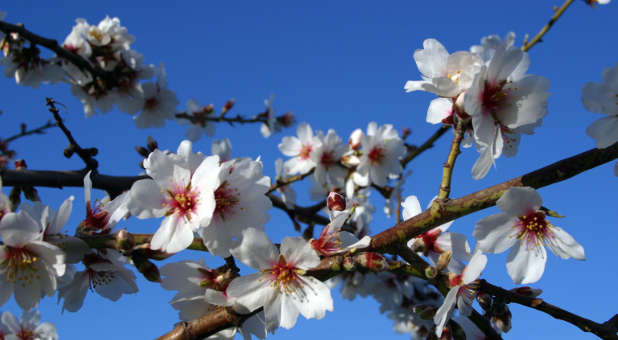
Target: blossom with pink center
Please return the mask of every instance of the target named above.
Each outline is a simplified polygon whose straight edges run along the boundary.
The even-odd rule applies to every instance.
[[[285,162],[285,165],[291,174],[303,174],[311,170],[316,164],[311,155],[321,144],[319,137],[315,136],[312,129],[309,124],[303,122],[298,125],[297,130],[298,137],[284,137],[279,145],[279,150],[285,155],[293,158]]]
[[[371,183],[381,186],[385,186],[390,178],[397,176],[401,173],[403,169],[400,162],[400,158],[404,156],[406,149],[403,141],[399,136],[397,131],[392,125],[388,124],[382,126],[378,129],[377,123],[371,122],[368,126],[366,135],[362,138],[362,154],[357,170],[358,176],[355,176],[355,180],[358,185],[367,186]]]
[[[141,90],[136,98],[137,106],[141,108],[141,112],[133,118],[138,128],[161,127],[165,124],[165,120],[169,120],[173,119],[176,112],[176,108],[179,102],[174,92],[167,88],[167,76],[161,64],[157,69],[157,82],[149,82],[141,85]]]
[[[451,317],[456,305],[460,313],[467,316],[471,314],[472,310],[472,304],[477,293],[476,288],[473,282],[479,277],[487,262],[487,257],[477,250],[471,258],[468,264],[459,275],[454,275],[449,278],[450,289],[440,307],[436,312],[433,319],[436,326],[436,335],[440,337],[447,322]]]
[[[595,140],[597,148],[602,149],[610,146],[618,141],[618,62],[614,66],[603,69],[602,76],[602,83],[596,83],[590,82],[586,83],[582,89],[582,101],[585,107],[589,111],[608,115],[601,118],[592,123],[586,130],[587,134]]]
[[[519,142],[519,133],[532,134],[534,128],[540,124],[541,120],[547,112],[547,104],[549,81],[541,76],[531,75],[524,75],[529,65],[527,54],[514,46],[507,47],[507,43],[495,47],[490,53],[491,57],[475,76],[471,86],[465,93],[464,106],[466,114],[471,115],[474,141],[481,155],[473,167],[472,174],[475,179],[483,178],[488,172],[496,159],[503,153],[503,149],[513,147],[507,144]],[[516,148],[505,154],[509,156],[514,155]]]
[[[451,251],[452,257],[446,269],[450,271],[459,271],[464,267],[463,262],[467,262],[470,258],[470,247],[466,239],[465,235],[459,233],[447,231],[453,222],[451,221],[439,226],[420,235],[412,239],[408,242],[408,246],[418,251],[422,251],[424,255],[428,257],[435,266],[441,254],[446,251]],[[421,213],[422,211],[420,204],[416,196],[408,196],[402,204],[403,209],[402,214],[405,221]],[[433,201],[428,204],[428,209],[431,205]]]
[[[103,200],[92,202],[91,199],[92,184],[91,175],[91,171],[89,171],[84,178],[84,200],[86,204],[86,217],[82,222],[81,228],[88,233],[101,234],[106,234],[111,232],[111,231],[119,221],[127,216],[129,212],[127,206],[130,196],[128,192],[124,192],[112,200],[107,196]]]
[[[265,324],[269,332],[273,332],[278,327],[289,329],[295,325],[298,315],[301,314],[307,318],[321,319],[327,310],[333,311],[333,303],[329,287],[320,281],[310,276],[305,276],[306,270],[316,266],[320,263],[320,259],[309,243],[301,238],[284,238],[279,251],[262,231],[251,228],[244,231],[241,244],[236,248],[232,250],[233,257],[260,272],[235,278],[227,288],[227,294],[236,301],[235,307],[240,312],[250,312],[264,306]]]
[[[113,249],[107,249],[105,254],[99,253],[90,253],[85,256],[83,260],[86,269],[75,273],[71,281],[58,289],[58,300],[63,300],[62,311],[67,310],[71,312],[77,312],[82,306],[88,290],[95,291],[100,295],[112,301],[116,301],[124,294],[132,294],[137,293],[138,288],[135,282],[136,278],[135,274],[125,266],[129,264],[129,260],[119,252]]]
[[[494,215],[484,218],[476,224],[473,235],[477,238],[477,247],[488,253],[500,253],[511,247],[507,260],[507,271],[515,283],[520,284],[532,283],[538,281],[543,274],[547,258],[544,244],[555,254],[564,259],[571,257],[580,260],[585,260],[584,249],[572,236],[559,227],[554,226],[547,220],[545,211],[541,210],[542,201],[540,195],[531,187],[512,187],[505,192],[501,198],[497,201],[497,205],[504,213]]]
[[[320,143],[314,147],[310,155],[312,160],[315,165],[315,170],[314,175],[317,183],[324,185],[330,190],[334,187],[343,188],[347,169],[340,165],[340,161],[342,157],[347,150],[347,145],[344,145],[339,137],[333,129],[330,129],[325,136],[318,136],[320,139]]]
[[[63,275],[65,271],[65,256],[61,249],[43,240],[43,231],[39,222],[23,210],[18,213],[7,213],[0,222],[0,233],[3,243],[0,247],[0,305],[4,304],[14,292],[16,301],[22,309],[27,310],[34,308],[38,303],[41,297],[45,295],[51,296],[55,293],[57,286],[57,278]]]
[[[2,313],[1,320],[2,328],[7,330],[6,337],[2,336],[0,338],[10,340],[58,340],[58,336],[56,328],[53,324],[48,322],[40,323],[40,312],[35,310],[23,311],[20,321],[11,312],[6,312]],[[0,330],[0,335],[3,333]]]
[[[251,227],[263,230],[270,216],[267,212],[272,207],[272,203],[265,194],[270,189],[270,178],[263,175],[263,166],[261,162],[245,158],[240,159],[234,159],[221,164],[221,170],[214,179],[215,188],[214,192],[215,204],[212,219],[207,223],[202,223],[199,232],[205,245],[213,255],[225,257],[230,256],[230,249],[238,245],[238,240],[241,236],[244,229]]]
[[[212,218],[216,205],[214,192],[219,184],[218,179],[220,168],[218,156],[204,157],[190,152],[190,142],[183,143],[188,147],[179,147],[179,154],[167,154],[158,150],[153,151],[144,163],[147,173],[152,179],[143,179],[135,182],[130,191],[130,199],[128,205],[131,214],[139,218],[157,218],[165,216],[160,227],[151,240],[151,249],[174,253],[187,248],[194,238],[194,233],[200,225],[208,225]]]

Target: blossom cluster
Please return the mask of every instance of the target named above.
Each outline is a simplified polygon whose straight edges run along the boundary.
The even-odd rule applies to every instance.
[[[11,313],[7,311],[7,312],[0,313],[0,338],[7,340],[56,340],[59,338],[57,332],[56,327],[52,324],[48,322],[40,323],[40,312],[32,310],[24,312],[19,320]]]

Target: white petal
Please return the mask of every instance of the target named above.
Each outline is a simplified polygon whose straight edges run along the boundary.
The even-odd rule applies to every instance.
[[[612,116],[604,117],[595,121],[586,129],[586,133],[596,141],[596,147],[600,149],[609,147],[610,146],[618,141],[618,118],[617,114]]]
[[[439,338],[442,334],[443,329],[447,322],[450,318],[452,314],[456,301],[457,294],[460,287],[456,286],[450,289],[443,302],[443,303],[434,315],[433,320],[436,325],[436,334]]]
[[[0,221],[0,236],[6,245],[14,247],[21,247],[34,240],[41,239],[42,237],[40,226],[32,217],[22,210],[18,213],[7,213]]]
[[[510,187],[495,204],[503,211],[512,216],[522,216],[538,209],[542,204],[542,200],[536,189],[529,187]]]
[[[160,227],[151,239],[150,248],[154,250],[160,250],[169,253],[175,253],[185,249],[190,245],[194,237],[193,231],[190,225],[186,223],[183,219],[179,218],[174,215],[170,215],[163,220]]]
[[[52,221],[48,227],[45,231],[46,234],[57,234],[61,232],[62,227],[64,227],[70,216],[72,210],[72,206],[74,198],[75,197],[71,196],[65,200],[60,207],[54,216],[53,215]]]
[[[130,210],[131,214],[138,218],[143,219],[147,218],[160,217],[165,214],[165,209],[161,209],[164,198],[160,188],[153,179],[143,179],[135,182],[132,186],[130,192],[130,199],[128,205],[128,209]]]
[[[236,248],[230,250],[233,255],[240,261],[249,266],[255,269],[265,269],[269,268],[278,260],[279,252],[263,231],[253,228],[249,228],[244,230],[241,244]]]
[[[473,255],[468,264],[465,268],[462,274],[462,280],[463,284],[468,284],[478,278],[485,267],[487,263],[487,259],[486,255],[482,254],[482,252],[477,250]]]
[[[571,257],[580,260],[585,260],[585,255],[584,248],[569,234],[560,227],[555,227],[551,229],[551,235],[546,238],[546,243],[550,250],[556,255],[563,259],[567,259]]]
[[[516,237],[518,233],[518,229],[515,227],[517,222],[517,217],[513,217],[507,214],[495,214],[487,217],[481,220],[476,224],[472,235],[477,239],[477,247],[487,253],[500,253],[511,247],[518,241]]]
[[[420,203],[417,197],[415,196],[408,196],[405,200],[401,205],[404,208],[402,213],[404,220],[407,220],[421,213],[422,211]]]
[[[226,292],[230,298],[235,299],[236,304],[243,307],[245,312],[250,312],[260,307],[264,306],[266,297],[274,290],[270,285],[270,281],[265,278],[264,274],[260,273],[255,273],[249,275],[241,276],[234,279],[229,285],[226,290]],[[241,308],[238,312],[244,312]]]
[[[91,202],[92,181],[90,177],[92,171],[88,171],[88,172],[84,178],[83,182],[84,184],[84,200],[86,203]]]
[[[311,140],[313,136],[313,132],[310,126],[310,125],[305,122],[301,122],[298,126],[297,129],[297,133],[301,143],[304,144],[311,141]]]
[[[317,266],[320,262],[319,257],[309,242],[308,242],[301,237],[293,237],[295,238],[285,237],[282,242],[280,249],[281,253],[285,258],[288,263],[292,264],[296,267],[302,269],[309,269]]]
[[[427,112],[426,121],[432,124],[437,124],[441,123],[443,119],[447,118],[448,116],[452,114],[453,108],[453,104],[451,99],[443,98],[437,98],[431,101]]]
[[[299,154],[302,147],[302,142],[298,139],[299,138],[286,136],[287,137],[283,137],[282,142],[278,145],[279,149],[284,155],[292,157],[296,156]]]
[[[524,284],[533,283],[539,280],[543,274],[547,257],[545,249],[542,245],[529,249],[525,242],[517,242],[510,252],[507,259],[507,270],[510,276],[516,284]]]
[[[304,285],[302,288],[305,295],[305,299],[295,302],[298,309],[303,316],[308,319],[314,318],[316,319],[320,319],[324,317],[327,310],[333,312],[333,301],[331,296],[330,289],[327,285],[313,277],[303,276],[302,279]]]

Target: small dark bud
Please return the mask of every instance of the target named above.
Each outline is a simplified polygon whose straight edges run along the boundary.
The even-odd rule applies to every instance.
[[[406,140],[405,139],[412,133],[412,130],[409,128],[403,128],[402,131],[402,139]]]
[[[148,157],[150,153],[147,149],[141,146],[135,146],[135,149],[138,154],[143,157]]]
[[[15,161],[14,164],[16,170],[27,169],[27,167],[26,163],[24,159],[19,159]]]
[[[74,153],[75,152],[75,148],[72,144],[66,147],[63,153],[66,158],[70,158]]]
[[[158,144],[156,140],[153,137],[149,136],[148,135],[147,142],[147,146],[148,148],[151,152],[157,149],[158,149]]]

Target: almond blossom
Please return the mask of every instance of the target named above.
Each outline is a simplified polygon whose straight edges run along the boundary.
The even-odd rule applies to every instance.
[[[190,142],[186,142],[187,149],[181,145],[178,155],[169,155],[159,150],[152,152],[144,163],[147,174],[153,179],[143,179],[135,182],[131,188],[128,206],[131,214],[139,218],[156,218],[165,216],[160,227],[154,235],[151,241],[151,249],[174,253],[187,248],[194,238],[194,233],[200,225],[208,225],[216,208],[215,193],[218,184],[217,180],[220,169],[218,156],[210,156],[197,163],[201,157],[190,152]],[[195,164],[200,164],[195,169]]]
[[[72,281],[59,288],[58,293],[58,300],[64,299],[62,310],[67,310],[71,312],[77,312],[82,306],[86,296],[88,289],[95,291],[100,295],[112,301],[116,301],[124,294],[132,294],[137,292],[138,288],[135,282],[136,278],[135,274],[130,270],[125,267],[130,261],[119,252],[113,249],[106,249],[106,253],[91,253],[86,255],[83,260],[86,269],[74,274]]]
[[[250,312],[264,306],[265,321],[266,327],[270,333],[280,326],[289,329],[295,325],[299,313],[308,318],[322,319],[327,311],[333,311],[333,303],[328,286],[320,281],[310,276],[305,276],[306,270],[316,266],[320,263],[320,259],[309,243],[299,237],[295,238],[284,237],[279,251],[262,231],[251,228],[244,231],[241,245],[231,251],[235,258],[260,272],[239,277],[233,280],[227,288],[227,293],[231,298],[235,298],[241,312]]]
[[[330,129],[325,136],[319,135],[320,141],[310,154],[311,159],[315,165],[314,175],[316,179],[317,183],[326,185],[329,190],[334,187],[343,188],[345,177],[347,174],[347,169],[340,165],[341,158],[347,150],[347,145],[344,145],[339,137],[333,129]]]
[[[5,303],[14,292],[16,301],[22,309],[27,310],[34,308],[38,303],[41,297],[45,295],[51,296],[55,293],[57,286],[57,278],[65,273],[65,255],[59,248],[43,240],[43,232],[39,223],[23,210],[18,213],[7,213],[0,222],[0,233],[3,243],[0,247],[0,294],[0,305]]]
[[[440,337],[447,322],[450,318],[456,305],[461,314],[468,316],[472,311],[472,304],[476,295],[476,289],[473,283],[480,275],[482,271],[485,267],[487,262],[487,257],[479,251],[476,251],[468,264],[459,275],[455,275],[449,278],[450,289],[445,298],[443,303],[436,312],[433,319],[436,326],[436,335]]]
[[[91,199],[92,184],[91,175],[91,171],[89,171],[84,178],[84,199],[86,206],[86,217],[82,222],[80,226],[80,231],[83,232],[97,234],[106,234],[110,233],[117,223],[128,215],[129,211],[127,206],[129,202],[130,196],[128,191],[121,194],[112,200],[106,196],[103,200],[92,202]]]
[[[312,130],[309,124],[303,122],[298,125],[297,130],[298,137],[284,137],[279,145],[279,150],[285,155],[293,158],[285,162],[285,166],[288,167],[291,174],[303,174],[311,170],[316,164],[316,163],[311,156],[315,149],[321,145],[320,139],[314,135]]]
[[[415,51],[414,58],[418,68],[422,75],[423,80],[419,81],[407,81],[404,88],[407,92],[421,90],[437,94],[442,97],[455,97],[470,86],[475,75],[481,67],[481,61],[479,57],[467,51],[461,51],[451,54],[449,54],[442,44],[434,39],[426,39],[423,43],[423,50],[419,49]]]
[[[40,323],[40,312],[35,310],[23,312],[20,321],[11,313],[7,312],[2,313],[1,321],[2,325],[8,332],[3,339],[12,340],[57,340],[58,336],[56,328],[53,324],[48,322]]]
[[[272,207],[272,203],[265,194],[270,189],[270,178],[263,175],[263,167],[262,162],[244,158],[242,159],[234,159],[221,164],[221,170],[211,179],[214,189],[214,198],[215,202],[211,220],[202,222],[198,232],[203,239],[204,244],[213,255],[225,257],[230,256],[230,249],[237,245],[236,239],[241,237],[242,231],[249,227],[263,229],[270,216],[267,212]]]
[[[531,75],[524,75],[529,65],[526,53],[513,46],[497,46],[491,57],[475,76],[471,86],[465,93],[464,104],[465,112],[471,116],[474,141],[481,155],[473,167],[472,174],[475,179],[483,178],[488,172],[495,160],[507,149],[506,156],[511,156],[515,154],[521,133],[532,134],[535,127],[539,125],[541,120],[547,112],[547,104],[549,81],[541,76]]]
[[[588,111],[600,113],[608,115],[593,122],[586,130],[587,134],[595,140],[597,148],[602,149],[610,146],[618,141],[618,62],[614,67],[610,67],[603,69],[602,76],[602,83],[587,82],[582,89],[582,101],[585,107]]]
[[[149,82],[141,85],[141,90],[140,94],[137,98],[141,112],[133,118],[138,128],[161,127],[165,124],[165,120],[169,120],[173,119],[176,112],[176,108],[179,103],[175,93],[167,88],[167,75],[162,65],[156,69],[157,82]]]
[[[531,187],[512,187],[505,192],[496,203],[503,213],[490,216],[483,219],[476,224],[473,234],[477,241],[477,247],[488,253],[500,253],[511,247],[506,264],[508,273],[515,283],[520,284],[533,283],[540,279],[544,271],[547,258],[544,244],[555,254],[561,258],[566,259],[571,257],[580,260],[585,260],[584,248],[569,234],[559,227],[555,226],[546,220],[546,212],[541,209],[542,203],[541,196]]]
[[[381,186],[385,186],[389,178],[398,176],[403,170],[399,159],[404,156],[406,149],[403,141],[399,136],[398,131],[389,124],[384,125],[379,128],[376,122],[372,122],[368,124],[367,133],[362,138],[362,149],[363,153],[360,159],[355,180],[358,185],[366,186],[372,183]]]

